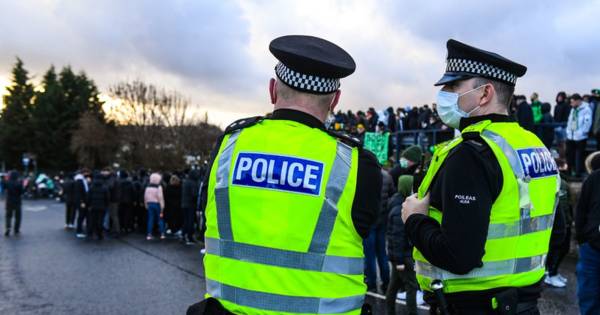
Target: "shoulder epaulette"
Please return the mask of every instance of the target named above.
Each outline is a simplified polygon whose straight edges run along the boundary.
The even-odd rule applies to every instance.
[[[327,130],[327,133],[332,136],[344,143],[352,147],[362,148],[362,145],[359,139],[351,136],[343,132],[340,132],[331,130]]]
[[[249,127],[256,124],[264,119],[264,117],[262,116],[254,116],[256,117],[243,118],[236,121],[231,124],[226,128],[224,133],[227,134],[232,132],[238,130]]]

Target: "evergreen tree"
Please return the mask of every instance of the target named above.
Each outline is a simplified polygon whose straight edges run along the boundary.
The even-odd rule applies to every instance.
[[[31,117],[32,103],[34,96],[34,89],[23,63],[18,57],[17,61],[12,70],[12,85],[7,88],[9,95],[5,95],[3,101],[5,106],[1,112],[0,121],[0,156],[8,168],[20,168],[23,154],[31,152],[33,135],[31,123]]]
[[[53,66],[44,75],[41,85],[42,89],[36,93],[32,115],[32,121],[34,136],[34,148],[38,161],[38,167],[47,170],[56,170],[70,168],[75,157],[68,148],[70,144],[69,139],[71,130],[67,115],[66,116],[68,105],[65,101],[62,89],[58,81],[57,75]]]
[[[38,166],[43,169],[50,170],[71,170],[77,168],[77,159],[75,153],[70,149],[73,136],[79,126],[79,120],[85,113],[89,113],[101,124],[106,124],[102,108],[102,104],[98,98],[98,91],[93,81],[88,79],[85,73],[75,74],[68,65],[57,75],[53,66],[44,75],[41,92],[36,93],[35,105],[33,112],[33,118],[35,134],[35,152],[38,158]]]

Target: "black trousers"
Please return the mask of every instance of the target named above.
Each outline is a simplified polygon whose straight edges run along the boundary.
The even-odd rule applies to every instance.
[[[407,315],[416,315],[417,314],[416,294],[418,287],[414,266],[414,262],[412,258],[408,258],[403,261],[405,269],[401,271],[397,269],[398,264],[393,264],[389,286],[386,293],[386,303],[387,315],[395,315],[396,313],[395,306],[396,308],[396,297],[398,292],[402,287],[406,292]]]
[[[184,226],[183,231],[185,236],[191,239],[192,238],[194,234],[195,218],[194,208],[183,208],[184,218]]]
[[[74,205],[67,202],[66,204],[65,202],[65,216],[66,224],[71,225],[69,224],[74,224],[75,218],[75,207]]]
[[[566,234],[563,240],[559,244],[553,245],[551,243],[547,257],[546,268],[550,276],[554,276],[558,274],[559,269],[560,265],[568,253],[570,249],[571,235],[572,234],[570,225],[566,229]]]
[[[584,173],[585,150],[587,144],[587,140],[576,141],[570,140],[566,140],[566,149],[567,161],[570,173],[575,173],[575,175],[580,175]]]
[[[132,203],[120,203],[119,206],[119,218],[120,226],[121,230],[132,230],[133,228],[134,223],[133,218],[134,220],[133,211],[134,211]]]
[[[76,233],[79,234],[83,233],[83,224],[85,220],[87,225],[89,223],[87,219],[88,215],[88,209],[86,208],[82,208],[81,206],[77,206],[76,211],[77,209],[77,222]]]
[[[20,230],[22,212],[21,207],[20,205],[7,205],[6,208],[5,219],[6,231],[9,231],[11,228],[12,221],[13,215],[15,219],[14,226],[14,231],[17,232]]]
[[[94,234],[100,239],[104,238],[103,237],[103,226],[102,226],[104,215],[105,209],[90,209],[89,214],[87,228],[87,235],[90,239]]]

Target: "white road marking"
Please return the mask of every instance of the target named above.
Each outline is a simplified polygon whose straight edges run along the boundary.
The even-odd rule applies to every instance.
[[[367,292],[366,295],[383,300],[387,299],[384,296],[380,294],[371,292]],[[422,310],[429,310],[429,306],[423,305],[417,305],[418,308]],[[397,304],[406,305],[406,302],[402,300],[398,299],[396,299],[396,302]]]
[[[23,209],[24,211],[37,212],[44,211],[48,209],[48,207],[46,206],[24,206]]]

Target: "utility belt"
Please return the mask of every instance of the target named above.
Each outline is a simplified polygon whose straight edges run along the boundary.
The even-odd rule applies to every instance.
[[[431,314],[447,315],[458,315],[464,313],[470,313],[469,310],[473,311],[477,310],[484,311],[480,314],[511,315],[520,314],[537,308],[537,299],[532,301],[519,301],[519,295],[517,287],[504,290],[494,294],[491,298],[486,301],[483,300],[477,301],[470,305],[453,303],[448,303],[443,292],[443,287],[438,279],[432,282],[432,287],[435,299],[431,306],[430,311]]]

